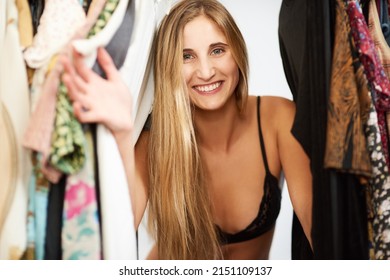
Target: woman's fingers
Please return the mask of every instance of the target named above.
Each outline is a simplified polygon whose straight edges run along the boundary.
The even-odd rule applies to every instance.
[[[73,100],[77,99],[77,90],[72,78],[71,79],[71,74],[67,73],[66,73],[62,75],[62,80],[68,90],[68,94],[71,100]]]
[[[63,75],[62,79],[68,89],[69,95],[71,99],[73,99],[77,98],[77,95],[87,93],[88,89],[88,87],[86,81],[81,77],[80,77],[76,71],[75,66],[69,59],[69,58],[65,56],[61,58],[62,63],[64,67],[65,74]]]
[[[68,93],[73,104],[73,111],[78,120],[83,123],[100,123],[104,125],[112,131],[124,130],[129,128],[132,124],[131,105],[131,95],[122,80],[119,72],[116,68],[109,54],[102,48],[98,49],[98,60],[108,79],[102,78],[86,66],[81,55],[75,52],[73,62],[70,58],[63,59],[64,71],[62,79],[65,85],[68,89]]]
[[[70,74],[71,75],[75,75],[76,72],[73,65],[70,61],[68,57],[65,55],[61,55],[60,60],[62,64],[64,67],[64,71]]]
[[[98,51],[97,58],[100,65],[104,71],[109,81],[110,80],[118,80],[120,77],[119,71],[117,69],[111,57],[108,53],[104,48],[99,48]]]
[[[99,122],[99,119],[97,118],[97,114],[94,110],[90,110],[83,105],[83,103],[79,101],[75,101],[74,103],[73,101],[73,108],[74,114],[78,119],[80,122],[85,123],[90,123]]]
[[[89,83],[95,73],[89,68],[85,65],[83,56],[73,49],[73,53],[74,65],[78,75],[87,83]]]

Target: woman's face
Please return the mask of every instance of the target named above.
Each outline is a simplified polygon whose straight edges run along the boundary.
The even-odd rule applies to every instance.
[[[236,88],[239,77],[239,72],[238,68],[224,34],[214,23],[204,16],[200,16],[189,22],[184,28],[183,37],[184,48],[183,51],[183,68],[182,72],[190,95],[191,102],[200,109],[209,110],[215,110],[221,108],[231,96]]]

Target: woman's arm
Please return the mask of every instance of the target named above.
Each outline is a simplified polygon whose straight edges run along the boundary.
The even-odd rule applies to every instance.
[[[295,104],[287,99],[281,99],[278,105],[277,116],[277,138],[279,154],[283,171],[285,175],[288,189],[292,204],[295,212],[300,221],[306,236],[311,244],[312,208],[312,178],[310,168],[310,161],[300,144],[292,134],[291,131],[292,126],[295,115]]]
[[[72,61],[66,57],[61,58],[65,71],[62,79],[68,89],[69,96],[73,104],[74,113],[80,122],[87,123],[100,123],[106,126],[112,133],[115,139],[123,162],[132,203],[135,225],[137,229],[140,222],[146,206],[147,196],[146,188],[147,178],[147,166],[141,163],[146,163],[147,141],[141,135],[141,143],[136,145],[136,151],[134,151],[132,136],[133,125],[132,114],[132,100],[130,92],[124,83],[109,54],[103,48],[99,48],[97,58],[99,63],[107,76],[106,80],[95,73],[84,64],[82,56],[74,52]]]

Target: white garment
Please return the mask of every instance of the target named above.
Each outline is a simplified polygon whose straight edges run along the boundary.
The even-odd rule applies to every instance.
[[[10,201],[10,206],[2,228],[0,234],[0,259],[20,259],[25,250],[27,238],[27,230],[26,226],[27,216],[28,190],[28,177],[31,171],[30,155],[28,151],[22,147],[21,140],[29,118],[29,96],[27,75],[20,44],[18,26],[18,11],[14,0],[2,0],[0,3],[0,43],[0,100],[3,104],[5,109],[8,113],[10,121],[12,125],[16,144],[16,153],[15,158],[17,165],[13,197]],[[1,173],[5,169],[0,169],[0,177],[7,175]]]
[[[154,35],[162,19],[169,11],[171,6],[172,0],[148,0],[144,1],[136,0],[136,17],[130,47],[124,64],[120,70],[122,78],[130,89],[133,96],[133,115],[134,121],[133,140],[135,145],[141,132],[152,107],[154,96],[154,86],[152,66],[150,60],[151,49]]]
[[[32,45],[28,47],[24,53],[24,58],[29,67],[34,68],[32,69],[40,68],[48,64],[53,55],[59,52],[69,41],[69,40],[84,23],[86,18],[85,13],[78,0],[46,0],[44,10],[40,19],[37,33],[34,37]]]
[[[134,121],[133,140],[135,145],[138,138],[141,133],[146,120],[150,112],[151,112],[154,98],[154,82],[152,66],[149,61],[146,69],[139,93],[138,95],[133,96],[133,100],[138,100],[134,104],[135,106],[134,111]],[[145,23],[139,26],[147,26],[148,28],[137,28],[145,32],[144,36],[144,40],[150,40],[144,43],[147,48],[143,49],[144,54],[150,53],[153,35],[164,16],[168,14],[173,4],[179,0],[154,0],[154,19],[149,19],[148,24]],[[147,227],[148,223],[148,211],[147,208],[138,229],[138,253],[139,259],[146,259],[154,244],[154,240],[148,231]],[[131,72],[131,64],[129,60],[129,65],[126,70],[130,73],[128,74],[125,73],[123,68],[121,69],[122,77],[127,77]],[[141,10],[136,12],[140,16],[145,15],[144,20],[147,20],[148,10]],[[145,55],[143,58],[144,62],[149,58]],[[152,21],[154,21],[154,29],[152,26]],[[147,35],[146,31],[150,32]]]

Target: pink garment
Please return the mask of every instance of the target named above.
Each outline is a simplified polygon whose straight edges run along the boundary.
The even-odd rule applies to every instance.
[[[66,200],[69,205],[67,210],[65,214],[66,214],[66,219],[71,219],[79,215],[83,209],[92,203],[96,201],[95,190],[90,186],[83,181],[78,181],[77,183],[68,185],[70,186],[66,193]]]

